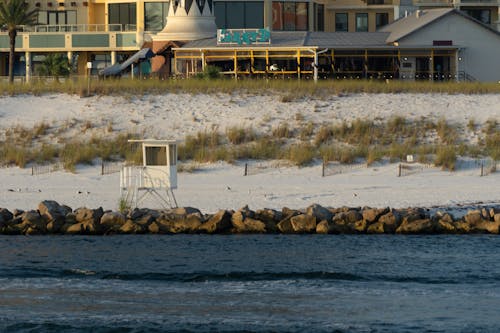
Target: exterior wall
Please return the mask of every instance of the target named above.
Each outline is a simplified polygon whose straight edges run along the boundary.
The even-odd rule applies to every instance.
[[[355,22],[357,13],[368,13],[368,31],[372,32],[376,31],[376,13],[388,13],[388,23],[390,23],[399,17],[399,8],[400,0],[384,0],[383,3],[371,4],[369,0],[327,0],[325,3],[325,31],[334,32],[335,30],[335,13],[348,13],[348,32],[356,32],[356,26]]]
[[[459,46],[463,48],[459,53],[458,70],[473,76],[476,80],[487,82],[496,82],[500,81],[500,47],[500,34],[491,31],[476,23],[457,14],[450,14],[400,40],[399,45],[403,47],[408,46],[432,46],[433,40],[452,40],[454,46]]]

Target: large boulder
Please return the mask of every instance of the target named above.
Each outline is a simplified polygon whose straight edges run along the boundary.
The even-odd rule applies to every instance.
[[[494,222],[496,221],[493,221],[483,220],[473,225],[471,225],[471,230],[469,231],[476,233],[482,233],[499,234],[500,221]]]
[[[8,209],[4,208],[0,208],[0,226],[3,225],[8,225],[9,223],[14,217],[13,213],[11,213]]]
[[[125,224],[127,220],[125,216],[122,213],[114,211],[109,211],[104,213],[100,220],[100,225],[102,229],[106,232],[111,232],[120,230],[121,227]]]
[[[262,221],[255,219],[255,212],[251,211],[247,205],[232,214],[231,221],[234,228],[235,232],[244,233],[264,233],[267,231],[266,224]]]
[[[317,204],[314,204],[306,208],[306,214],[309,215],[316,217],[317,222],[318,221],[323,221],[321,220],[331,221],[333,214],[329,209]]]
[[[379,221],[376,222],[371,224],[367,227],[367,228],[366,232],[369,234],[382,234],[386,233],[385,229],[385,225],[383,222]]]
[[[296,215],[292,215],[285,218],[277,224],[277,229],[278,229],[280,233],[287,234],[294,233],[294,231],[293,227],[291,223],[291,218]]]
[[[400,225],[402,221],[402,216],[396,211],[391,211],[379,217],[378,220],[383,226],[384,232],[390,234],[395,233],[396,230]]]
[[[144,230],[141,226],[137,224],[133,221],[129,219],[129,220],[126,221],[124,225],[121,226],[119,230],[121,233],[128,234],[139,234],[144,232]]]
[[[484,221],[482,213],[480,210],[469,210],[465,216],[464,217],[465,222],[469,224],[470,226],[474,226]]]
[[[165,215],[161,216],[154,222],[149,225],[148,229],[153,228],[154,231],[155,227],[156,229],[155,224],[158,228],[158,233],[192,233],[197,232],[202,223],[202,219],[198,213],[193,213],[185,216],[181,215],[178,216],[174,215]]]
[[[328,221],[327,220],[323,220],[316,224],[316,233],[319,234],[329,234],[330,232],[330,225]]]
[[[263,222],[266,226],[267,233],[268,232],[277,232],[278,230],[277,224],[283,219],[283,217],[282,212],[276,210],[270,209],[262,209],[256,211],[254,217],[255,219]]]
[[[380,217],[381,216],[390,212],[390,208],[389,207],[381,208],[371,208],[367,207],[362,210],[362,215],[364,220],[369,224],[371,224],[377,221]]]
[[[86,222],[78,222],[74,224],[69,225],[65,224],[62,229],[67,234],[72,234],[93,235],[97,235],[101,233],[101,229],[99,224],[91,220],[87,220]]]
[[[21,223],[25,225],[28,228],[34,229],[40,233],[46,233],[47,231],[47,222],[40,214],[38,210],[31,210],[24,212],[21,216],[22,221]]]
[[[102,208],[103,207],[100,207],[96,209],[90,209],[83,207],[79,208],[74,211],[76,222],[80,223],[85,222],[89,222],[91,221],[99,225],[101,217],[105,214]]]
[[[431,234],[435,233],[435,223],[430,219],[426,219],[414,220],[412,219],[408,220],[405,218],[402,223],[396,231],[396,233],[405,234]]]
[[[226,210],[221,210],[215,214],[207,221],[199,226],[198,231],[208,233],[210,234],[215,233],[220,233],[228,231],[232,227],[231,220],[231,214]]]
[[[316,217],[313,215],[306,214],[302,214],[300,215],[294,216],[290,218],[290,222],[293,230],[296,233],[311,233],[316,231]]]

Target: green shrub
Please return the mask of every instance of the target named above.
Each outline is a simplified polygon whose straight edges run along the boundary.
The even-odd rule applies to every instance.
[[[311,145],[303,143],[295,144],[289,147],[287,154],[287,159],[294,163],[295,165],[300,166],[304,166],[311,163],[315,157],[315,149]]]
[[[437,149],[436,154],[435,164],[436,166],[440,166],[443,170],[448,170],[452,171],[455,170],[456,166],[457,157],[456,152],[456,148],[452,146],[442,146]]]

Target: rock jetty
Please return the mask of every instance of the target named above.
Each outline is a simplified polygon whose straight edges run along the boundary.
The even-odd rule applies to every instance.
[[[401,209],[361,207],[343,207],[337,208],[325,207],[315,204],[300,210],[285,208],[281,210],[267,209],[251,210],[246,206],[236,211],[230,210],[221,210],[213,214],[204,214],[196,208],[186,207],[167,210],[135,209],[124,212],[105,211],[101,208],[94,209],[84,208],[74,209],[46,199],[38,205],[38,209],[26,211],[18,210],[11,211],[0,207],[0,234],[9,235],[36,235],[55,234],[78,235],[141,234],[168,234],[189,233],[224,234],[278,233],[285,234],[460,234],[476,233],[498,234],[500,226],[500,206],[483,207],[468,210],[466,214],[458,218],[445,211],[416,208]]]

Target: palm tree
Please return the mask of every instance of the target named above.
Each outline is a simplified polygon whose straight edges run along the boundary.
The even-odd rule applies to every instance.
[[[68,61],[67,57],[61,54],[48,54],[45,58],[38,70],[39,75],[44,76],[54,76],[57,82],[59,82],[59,76],[68,76],[71,70]]]
[[[13,83],[14,55],[15,57],[15,41],[17,34],[17,28],[21,25],[33,25],[36,21],[38,10],[29,10],[27,2],[24,0],[0,0],[0,25],[6,28],[8,32],[10,40],[9,65],[9,83]]]

